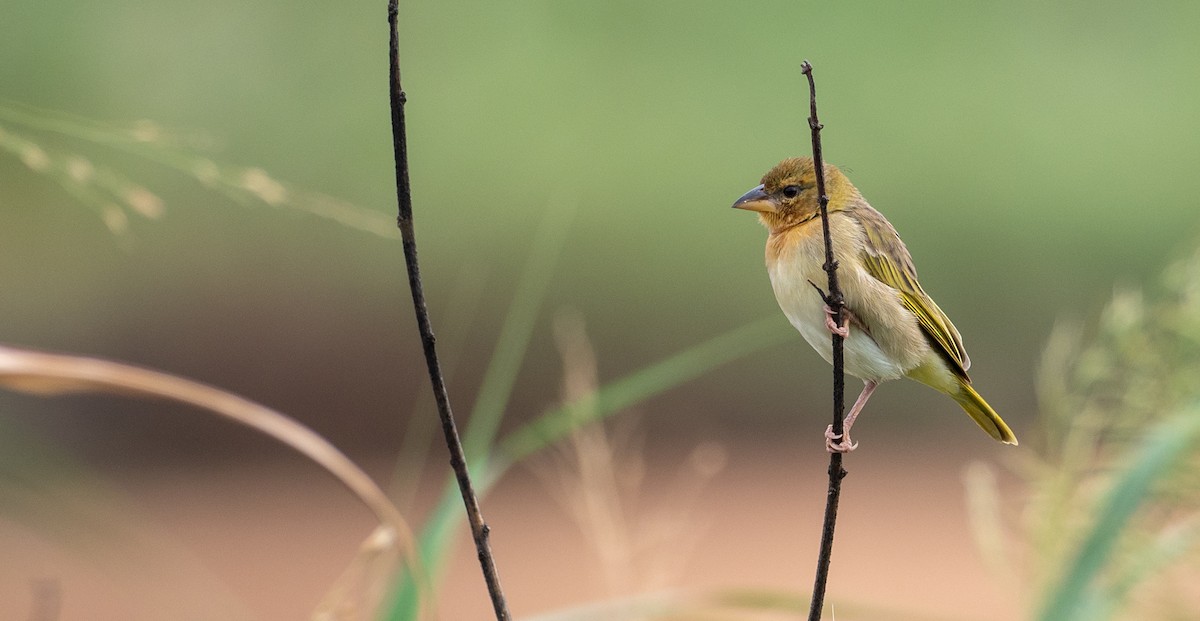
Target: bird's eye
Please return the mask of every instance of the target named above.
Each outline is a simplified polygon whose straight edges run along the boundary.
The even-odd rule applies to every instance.
[[[801,188],[795,185],[791,185],[785,187],[782,192],[783,196],[789,199],[793,199],[797,197],[801,192]]]

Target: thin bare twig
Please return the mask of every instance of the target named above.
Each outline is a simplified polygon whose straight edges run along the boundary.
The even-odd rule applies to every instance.
[[[406,97],[401,85],[398,47],[397,0],[389,0],[388,15],[390,30],[389,64],[390,74],[390,101],[399,213],[397,221],[402,237],[404,254],[418,327],[451,462],[464,503],[482,570],[497,620],[507,621],[511,619],[502,590],[489,542],[489,528],[484,521],[470,477],[461,441],[455,423],[436,350],[435,341],[425,300],[418,266],[407,154],[404,108]]]
[[[836,325],[842,325],[844,301],[837,279],[837,263],[834,257],[827,206],[829,198],[826,192],[820,131],[824,127],[818,122],[815,88],[812,65],[806,59],[802,64],[802,73],[807,77],[810,93],[810,114],[808,121],[811,130],[813,154],[825,248],[825,262],[823,267],[828,276],[828,291],[825,302],[833,312],[833,320]],[[843,454],[832,451],[828,470],[829,480],[823,526],[815,580],[808,619],[812,621],[820,621],[829,569],[842,480],[847,474],[842,465]],[[835,332],[832,336],[833,392],[833,434],[838,438],[843,432],[844,382],[843,338]]]

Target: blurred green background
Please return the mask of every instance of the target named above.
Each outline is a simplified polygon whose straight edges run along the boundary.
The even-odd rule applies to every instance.
[[[1062,316],[1088,317],[1118,282],[1139,282],[1195,239],[1200,152],[1197,109],[1200,8],[1195,3],[1007,4],[965,3],[403,2],[402,48],[419,237],[437,332],[466,345],[452,388],[457,403],[468,405],[539,222],[552,210],[575,210],[517,390],[514,415],[544,408],[557,394],[557,364],[547,320],[563,306],[582,312],[598,351],[602,378],[615,377],[712,335],[765,316],[779,316],[781,345],[653,402],[648,424],[700,435],[797,429],[795,415],[815,408],[824,421],[827,367],[790,333],[775,305],[761,261],[764,233],[751,217],[727,206],[777,160],[809,151],[799,62],[808,57],[816,66],[827,159],[846,168],[867,197],[892,220],[910,247],[927,288],[956,321],[972,354],[976,385],[1021,432],[1032,415],[1031,370],[1049,326]],[[391,448],[415,393],[425,390],[397,244],[289,211],[240,206],[186,176],[77,140],[24,130],[22,136],[121,170],[161,197],[167,209],[160,222],[134,221],[126,239],[114,239],[90,209],[10,155],[0,156],[0,281],[6,342],[110,356],[204,379],[289,411],[343,444]],[[209,156],[225,165],[261,167],[279,179],[389,215],[395,205],[387,108],[385,3],[101,2],[47,3],[7,0],[0,30],[0,78],[4,99],[120,124],[142,119],[215,137]],[[920,386],[888,385],[862,438],[882,440],[887,418],[903,434],[974,432],[952,405]],[[124,457],[155,450],[132,429],[142,422],[68,416],[49,419],[67,435],[84,428],[87,448],[114,445]],[[471,312],[449,312],[458,286]],[[211,432],[206,422],[189,429],[202,438]],[[19,410],[45,406],[21,399]],[[155,421],[144,433],[165,433]]]
[[[436,332],[459,351],[450,390],[459,411],[467,413],[537,230],[550,214],[571,210],[569,233],[550,280],[506,424],[530,418],[557,400],[561,371],[549,324],[565,308],[582,314],[597,352],[601,380],[615,378],[732,328],[766,317],[778,318],[780,344],[655,399],[641,409],[650,443],[689,443],[716,438],[816,446],[827,417],[828,368],[792,331],[775,304],[762,263],[764,232],[751,216],[728,207],[776,161],[810,151],[800,60],[815,64],[826,159],[840,166],[905,237],[926,287],[964,334],[976,386],[1024,440],[1032,438],[1034,365],[1055,320],[1093,316],[1118,283],[1142,283],[1196,241],[1200,173],[1199,3],[1093,3],[543,2],[401,2],[401,42],[418,238]],[[0,152],[0,339],[13,344],[111,357],[208,381],[290,413],[358,456],[395,455],[407,417],[426,385],[398,243],[289,209],[239,204],[185,175],[101,145],[0,121],[5,131],[121,171],[163,199],[165,215],[157,221],[133,218],[126,235],[111,234],[94,210],[10,153]],[[47,2],[4,0],[0,34],[0,99],[123,125],[143,119],[213,139],[201,152],[224,166],[263,168],[273,177],[391,217],[395,204],[387,91],[385,2]],[[86,398],[46,401],[0,392],[5,417],[98,464],[202,463],[224,457],[275,459],[284,451],[198,416],[149,417],[165,406]],[[894,383],[877,393],[856,437],[866,447],[892,445],[930,453],[948,436],[998,451],[948,400],[916,384]]]

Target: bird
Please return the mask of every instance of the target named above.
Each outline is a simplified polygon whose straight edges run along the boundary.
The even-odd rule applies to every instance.
[[[834,434],[832,425],[825,431],[827,451],[845,453],[858,447],[850,438],[850,429],[880,382],[907,377],[952,397],[983,430],[1001,443],[1019,444],[1012,430],[973,387],[967,372],[971,364],[958,330],[919,283],[911,255],[891,223],[869,204],[849,179],[833,164],[824,165],[829,226],[840,288],[844,299],[843,322],[838,326],[817,283],[825,282],[825,249],[814,160],[805,156],[785,159],[764,175],[760,183],[736,200],[731,207],[755,212],[768,232],[765,255],[769,278],[780,308],[796,330],[828,362],[832,362],[832,332],[844,337],[844,371],[864,381],[864,388],[844,420],[842,435]]]

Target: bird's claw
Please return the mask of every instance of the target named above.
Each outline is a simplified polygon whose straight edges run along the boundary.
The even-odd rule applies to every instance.
[[[835,311],[826,304],[823,309],[826,315],[825,320],[825,324],[827,328],[831,333],[839,335],[844,339],[849,336],[848,320],[849,321],[848,311],[843,311],[843,325],[839,326],[834,322],[833,317]]]
[[[831,453],[847,453],[855,450],[858,446],[858,442],[852,442],[847,433],[839,434],[835,434],[833,430],[833,426],[829,425],[825,433],[827,451]]]

